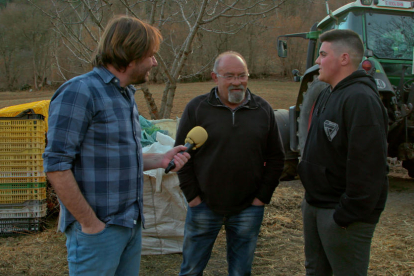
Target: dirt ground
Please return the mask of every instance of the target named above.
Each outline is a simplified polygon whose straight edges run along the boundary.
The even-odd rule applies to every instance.
[[[287,182],[282,182],[276,190],[271,203],[265,208],[265,215],[258,243],[253,266],[253,275],[305,275],[304,264],[302,226],[300,207],[304,192],[299,179]],[[406,172],[399,163],[391,163],[390,182],[390,192],[386,208],[378,225],[373,239],[369,275],[414,275],[414,181],[408,177]],[[46,219],[46,228],[43,232],[15,237],[0,238],[0,275],[68,275],[66,256],[65,239],[64,234],[56,232],[56,212]],[[249,81],[249,86],[253,92],[263,97],[275,108],[287,108],[295,102],[298,84],[289,81],[279,80]],[[143,256],[141,264],[141,276],[177,275],[181,261],[181,254]],[[213,83],[192,83],[179,85],[177,91],[171,118],[179,117],[186,103],[196,95],[208,92]],[[53,91],[42,91],[40,92],[0,92],[0,108],[13,105],[51,98]],[[225,244],[224,229],[220,234],[214,247],[212,256],[207,267],[204,275],[226,275]],[[150,85],[150,89],[158,105],[161,96],[163,85]],[[141,113],[145,116],[146,107],[141,95],[137,93],[136,97]]]

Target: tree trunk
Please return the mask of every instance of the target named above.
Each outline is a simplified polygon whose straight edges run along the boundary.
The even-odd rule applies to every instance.
[[[248,60],[247,64],[248,66],[248,70],[251,72],[255,72],[254,63],[254,44],[253,46],[254,35],[252,26],[251,25],[247,28],[249,36],[248,35],[248,41],[247,45],[248,47]]]
[[[170,118],[173,105],[174,95],[175,97],[176,86],[177,88],[176,84],[171,84],[173,85],[170,85],[168,90],[168,94],[167,98],[165,111],[163,115],[163,118],[167,118],[166,119]]]
[[[12,72],[11,74],[12,68],[11,70],[12,64],[12,57],[13,53],[11,52],[4,51],[2,54],[5,72],[5,76],[7,84],[7,89],[10,91],[12,91],[14,87],[13,86],[13,79],[15,79],[11,76]]]
[[[166,108],[167,101],[167,97],[168,93],[171,83],[170,81],[167,81],[165,85],[161,102],[160,115],[162,118],[166,118],[164,116]],[[173,80],[172,78],[171,80]]]
[[[34,90],[39,90],[38,87],[38,81],[37,83],[38,76],[36,68],[35,56],[33,55],[32,61],[33,65],[33,82]]]
[[[146,103],[148,108],[149,114],[152,120],[159,119],[160,119],[159,113],[155,102],[153,97],[148,88],[148,85],[145,83],[141,85],[141,89],[143,93]]]

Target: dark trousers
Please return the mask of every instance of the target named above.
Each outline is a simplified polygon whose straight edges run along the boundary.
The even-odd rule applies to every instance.
[[[351,223],[345,230],[335,223],[333,216],[335,209],[327,209],[315,207],[310,205],[303,199],[302,208],[305,244],[305,255],[306,259],[305,263],[306,273],[307,276],[313,275],[318,276],[332,275],[339,276],[348,276],[367,275],[370,253],[371,242],[376,225],[360,222]]]

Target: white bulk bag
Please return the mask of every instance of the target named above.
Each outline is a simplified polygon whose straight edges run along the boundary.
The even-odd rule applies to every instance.
[[[144,172],[144,205],[145,227],[142,231],[142,254],[147,255],[181,253],[183,241],[185,220],[187,209],[187,205],[186,200],[179,186],[179,182],[177,174],[172,172],[165,174],[163,169],[157,169]],[[149,146],[143,148],[143,153],[164,153],[173,147],[174,143],[174,139],[161,133],[157,133],[157,142]]]

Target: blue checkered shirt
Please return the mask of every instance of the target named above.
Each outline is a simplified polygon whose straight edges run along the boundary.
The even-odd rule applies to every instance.
[[[134,98],[135,90],[131,85],[121,89],[118,79],[105,68],[99,67],[90,72],[72,79],[64,84],[56,91],[51,100],[49,112],[49,127],[47,135],[48,143],[43,155],[45,172],[72,170],[81,191],[99,219],[108,224],[114,224],[132,228],[137,222],[140,216],[144,224],[143,212],[143,165],[142,148],[140,142],[141,132],[138,109]],[[75,219],[62,203],[60,229],[62,233]]]

